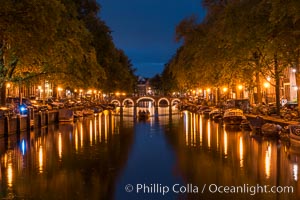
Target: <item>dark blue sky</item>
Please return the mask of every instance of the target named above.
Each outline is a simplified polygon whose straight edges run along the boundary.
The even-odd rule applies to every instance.
[[[199,20],[203,18],[204,14],[203,8],[201,6],[201,0],[97,0],[102,7],[100,13],[101,19],[103,19],[113,32],[112,33],[115,45],[119,48],[124,50],[126,55],[128,56],[132,63],[133,67],[137,69],[136,74],[146,77],[151,77],[158,73],[162,72],[164,66],[175,53],[179,45],[175,41],[175,27],[183,19],[192,15],[196,15]]]

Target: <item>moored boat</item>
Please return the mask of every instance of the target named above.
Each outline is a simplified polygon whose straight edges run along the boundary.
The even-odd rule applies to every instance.
[[[59,112],[59,121],[62,122],[73,122],[74,120],[74,112],[72,110],[66,109],[60,109]]]
[[[76,111],[74,111],[74,118],[84,117],[83,116],[83,112],[78,110]]]
[[[83,116],[90,116],[94,114],[94,110],[90,109],[84,109],[82,110]]]
[[[261,132],[263,136],[268,137],[279,137],[279,134],[282,129],[282,127],[280,125],[272,123],[266,123],[261,126]]]
[[[244,116],[243,111],[241,109],[237,109],[233,108],[234,109],[229,109],[225,110],[223,117],[223,121],[225,125],[241,125],[242,122],[247,120],[246,116]]]
[[[138,119],[141,120],[147,120],[150,116],[150,112],[148,111],[139,111],[138,115]]]
[[[300,143],[300,125],[290,125],[288,126],[289,130],[289,136],[291,141]]]

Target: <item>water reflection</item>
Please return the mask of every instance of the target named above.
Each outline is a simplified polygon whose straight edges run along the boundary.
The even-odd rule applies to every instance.
[[[13,184],[13,176],[12,161],[12,151],[8,151],[6,155],[5,156],[5,165],[7,168],[7,182],[8,188],[12,188]]]
[[[265,172],[267,180],[269,177],[270,179],[271,167],[271,144],[267,144],[267,150],[265,152]]]
[[[60,131],[58,134],[58,149],[59,161],[61,161],[62,157],[62,137]]]
[[[298,181],[298,172],[299,174],[298,164],[294,164],[293,167],[293,179],[296,181]]]
[[[167,114],[151,118],[147,121],[139,122],[131,116],[117,116],[105,111],[104,113],[72,123],[55,125],[42,129],[16,135],[0,138],[0,198],[5,199],[124,199],[264,199],[289,199],[294,200],[300,198],[299,166],[300,162],[300,154],[299,147],[286,142],[259,137],[251,137],[249,132],[236,128],[225,128],[220,124],[213,122],[201,115],[184,112],[179,115],[171,115]],[[206,184],[212,184],[234,186],[247,185],[293,186],[294,194],[266,194],[262,193],[251,196],[247,194],[224,194],[204,192],[203,194],[170,194],[163,196],[155,194],[147,195],[138,195],[124,192],[125,185],[131,183],[161,184],[171,186],[176,183],[185,184],[192,184],[200,187]],[[168,108],[164,108],[162,113],[167,112]],[[124,109],[124,113],[132,112]]]
[[[244,156],[243,152],[244,154],[243,145],[243,139],[241,135],[239,138],[239,153],[240,163],[240,167],[243,168],[244,164]]]
[[[224,153],[223,153],[226,159],[227,155],[228,147],[228,141],[227,136],[228,138],[226,130],[224,130]]]
[[[200,197],[207,199],[247,199],[254,197],[257,199],[296,199],[300,198],[300,185],[298,178],[299,171],[298,166],[300,162],[297,155],[297,159],[293,158],[294,164],[290,165],[291,159],[289,143],[272,139],[264,138],[259,136],[251,137],[250,131],[245,131],[238,127],[224,127],[219,124],[206,119],[202,116],[192,115],[188,112],[184,112],[182,118],[182,123],[178,122],[178,126],[169,131],[173,133],[172,137],[167,137],[175,150],[178,161],[179,169],[187,183],[191,183],[195,185],[213,184],[222,185],[237,186],[245,184],[252,185],[291,186],[295,189],[293,194],[270,194],[262,193],[251,196],[248,194],[233,194],[207,193],[199,195],[195,194],[187,194],[187,198],[195,199]],[[199,133],[199,138],[195,138],[200,142],[192,143],[189,142],[189,138],[193,137],[195,132]],[[188,128],[196,126],[197,130]],[[183,133],[176,130],[184,130]],[[176,139],[172,138],[176,135]]]
[[[208,121],[207,126],[207,140],[208,138],[207,145],[208,143],[208,148],[211,148],[211,128],[210,121]]]
[[[39,155],[38,159],[39,157],[38,161],[39,171],[41,173],[43,173],[43,155],[44,157],[43,152],[43,147],[41,144],[39,147],[38,157]]]
[[[74,123],[59,124],[59,126],[54,125],[44,129],[32,131],[29,133],[21,133],[19,136],[13,135],[7,138],[0,138],[0,143],[6,144],[5,149],[1,149],[0,178],[0,198],[9,199],[113,199],[115,181],[126,161],[130,147],[132,143],[133,131],[133,127],[123,126],[121,135],[117,126],[121,125],[119,118],[108,113],[78,121]]]

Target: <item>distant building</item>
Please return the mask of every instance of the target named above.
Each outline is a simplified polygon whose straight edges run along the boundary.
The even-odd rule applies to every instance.
[[[137,88],[137,92],[139,96],[152,95],[153,95],[152,92],[152,90],[150,84],[149,78],[139,77],[138,79]]]

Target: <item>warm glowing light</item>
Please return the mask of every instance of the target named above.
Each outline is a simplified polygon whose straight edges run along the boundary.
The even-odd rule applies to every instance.
[[[96,124],[97,126],[97,121],[95,117],[94,122],[94,134],[95,142],[97,142],[97,127]]]
[[[270,87],[270,83],[269,82],[265,82],[264,85],[265,88],[269,88]]]
[[[8,88],[10,88],[11,84],[9,83],[7,83],[6,86]]]
[[[105,114],[104,119],[105,119],[104,124],[105,122],[104,126],[105,130],[105,144],[107,142],[108,134],[108,119],[107,121],[108,115]]]
[[[127,95],[125,94],[127,93],[122,93],[123,96]]]
[[[298,166],[299,165],[295,164],[293,166],[293,179],[296,181],[298,181]]]
[[[294,69],[293,67],[292,72],[295,73],[296,71],[295,67]]]
[[[43,173],[43,147],[41,146],[39,146],[39,172],[42,173]]]
[[[271,145],[269,144],[266,151],[265,160],[265,168],[266,178],[270,178],[271,166]]]
[[[192,135],[193,133],[192,138],[193,142],[192,143],[193,146],[196,146],[196,115],[194,112],[192,118],[193,116],[193,128]]]
[[[199,115],[199,130],[200,128],[199,132],[200,136],[199,134],[200,140],[200,146],[202,146],[203,132],[202,128],[203,130],[203,124],[201,115],[200,117]]]
[[[83,125],[81,122],[80,126],[81,124],[80,129],[80,147],[83,147]]]
[[[208,148],[212,147],[211,146],[211,125],[209,120],[207,126],[207,130],[208,144]]]
[[[75,132],[75,149],[77,153],[78,151],[78,130],[76,125]]]
[[[89,134],[90,140],[90,146],[92,146],[93,140],[93,129],[92,120],[90,120],[90,136]]]
[[[218,129],[219,124],[217,124],[216,131],[217,132],[216,135],[217,149],[219,152],[219,127]]]
[[[116,96],[119,96],[121,94],[118,92],[116,92]]]
[[[60,132],[58,135],[58,152],[60,160],[61,160],[62,156],[62,137]]]
[[[186,145],[188,145],[188,123],[189,125],[188,113],[189,112],[185,111],[183,113],[184,122],[185,130],[185,134],[186,138],[185,136],[186,141]]]
[[[226,87],[224,87],[223,90],[223,92],[227,92],[228,88]]]
[[[207,89],[208,94],[211,90],[210,88],[207,88]]]
[[[77,92],[77,89],[75,89],[74,92]]]
[[[241,136],[240,135],[239,141],[239,145],[240,159],[240,166],[242,169],[243,165],[243,140]]]
[[[94,94],[98,93],[97,92],[97,90],[94,90]]]
[[[228,149],[228,142],[227,133],[228,132],[224,131],[224,153],[225,157],[227,157]]]
[[[38,86],[38,90],[41,90],[42,87],[40,86]]]
[[[101,121],[102,117],[102,113],[100,113],[99,116],[99,140],[101,144],[102,130],[102,119]]]
[[[299,87],[295,86],[293,87],[294,91],[297,91],[299,89],[297,88]]]
[[[243,89],[243,86],[242,85],[238,85],[238,89],[241,90]]]
[[[63,89],[59,87],[57,89],[58,91],[62,91]]]
[[[13,186],[12,182],[13,184],[13,171],[12,164],[13,163],[9,162],[7,168],[7,183],[8,187],[12,187]]]
[[[81,88],[80,90],[79,90],[81,94],[83,91]]]

